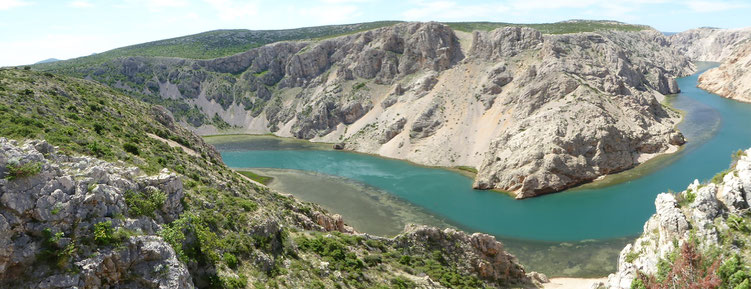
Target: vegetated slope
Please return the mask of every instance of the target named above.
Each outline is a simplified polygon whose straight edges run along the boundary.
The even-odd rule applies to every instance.
[[[672,45],[682,54],[694,61],[701,61],[722,62],[731,55],[738,45],[751,37],[751,28],[733,29],[705,28],[698,28],[689,30],[672,35],[669,38]]]
[[[702,183],[695,181],[684,191],[677,193],[663,193],[657,196],[655,203],[656,213],[645,224],[643,234],[631,244],[627,245],[620,254],[617,272],[609,277],[608,288],[634,288],[747,288],[751,282],[751,251],[747,248],[751,239],[751,217],[749,217],[749,205],[751,201],[751,149],[744,151],[739,150],[733,157],[733,163],[729,169],[718,174],[709,181]]]
[[[475,186],[484,189],[494,188],[511,191],[521,198],[557,191],[612,173],[630,168],[655,154],[672,150],[683,142],[680,134],[673,129],[679,114],[663,108],[657,99],[679,90],[673,78],[693,72],[693,66],[670,47],[665,37],[655,30],[631,31],[612,30],[546,36],[532,28],[506,27],[491,31],[459,32],[439,23],[402,23],[365,32],[313,42],[283,42],[271,44],[228,57],[206,60],[142,57],[119,58],[97,66],[77,67],[74,75],[91,78],[169,108],[180,122],[206,134],[234,128],[233,132],[270,133],[318,141],[345,142],[347,148],[431,165],[476,167],[480,170]]]
[[[523,24],[496,22],[443,22],[454,30],[467,32],[480,31],[489,31],[506,27],[527,27],[535,29],[544,34],[562,34],[604,31],[608,30],[613,31],[639,31],[652,29],[649,26],[628,24],[620,22],[603,20],[599,21],[587,20],[570,20],[553,23]]]
[[[133,56],[172,57],[194,59],[207,59],[227,56],[275,42],[308,39],[324,38],[353,33],[391,25],[399,21],[379,21],[375,22],[340,25],[332,25],[279,30],[249,30],[243,29],[210,31],[196,34],[123,47],[92,55],[53,63],[37,63],[36,68],[45,70],[52,69],[64,71],[79,66],[101,63],[115,58]]]
[[[163,108],[146,104],[93,82],[50,74],[18,70],[0,70],[0,233],[0,288],[112,287],[117,288],[267,288],[395,287],[399,288],[426,287],[474,288],[481,287],[534,286],[524,270],[493,237],[483,234],[468,235],[461,232],[424,227],[414,227],[392,239],[356,234],[338,216],[329,216],[314,204],[303,203],[255,185],[222,164],[219,154],[196,135],[177,125]]]
[[[711,69],[700,75],[698,87],[727,98],[747,102],[751,102],[751,63],[751,36],[743,42],[738,44],[735,50],[730,56],[726,57],[722,64],[718,67]]]

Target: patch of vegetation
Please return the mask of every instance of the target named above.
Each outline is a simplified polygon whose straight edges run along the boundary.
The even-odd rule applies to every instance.
[[[702,288],[707,289],[718,288],[722,284],[722,280],[717,274],[717,270],[720,264],[720,259],[716,259],[709,258],[701,253],[693,242],[686,242],[680,248],[680,250],[669,268],[658,265],[658,276],[652,276],[641,273],[637,274],[638,281],[633,282],[631,288],[634,289],[644,289],[648,288],[652,289],[685,288]]]
[[[463,171],[469,172],[475,174],[479,173],[477,172],[479,171],[475,168],[470,166],[457,166],[456,168]]]
[[[380,21],[376,22],[353,24],[320,26],[281,30],[218,30],[174,38],[150,42],[114,49],[109,51],[79,58],[48,63],[33,64],[33,69],[46,70],[69,70],[81,66],[102,63],[115,58],[135,56],[158,57],[174,57],[194,59],[209,59],[228,56],[271,43],[283,41],[310,39],[321,39],[350,34],[392,25],[400,22],[394,21]]]
[[[317,235],[313,238],[300,237],[296,241],[300,249],[305,252],[312,252],[317,254],[325,260],[329,262],[329,267],[333,269],[348,273],[350,278],[355,278],[362,273],[362,269],[365,267],[365,263],[353,252],[348,247],[347,241],[337,237],[329,237],[321,235]]]
[[[732,171],[732,169],[730,168],[725,170],[724,170],[721,172],[712,177],[712,178],[710,181],[711,183],[718,184],[722,182],[724,178],[728,173]]]
[[[265,185],[269,184],[273,179],[273,177],[259,175],[249,171],[236,171],[239,173],[255,181]]]
[[[117,231],[113,229],[111,220],[94,224],[93,228],[92,237],[94,242],[98,245],[105,246],[112,245],[116,245],[125,239],[126,235],[123,231],[119,230]]]
[[[143,216],[154,217],[156,212],[162,208],[167,197],[164,192],[157,190],[147,190],[140,192],[136,192],[128,190],[124,194],[124,198],[127,205],[129,214],[134,217]]]
[[[11,181],[25,178],[39,174],[41,171],[41,163],[37,162],[26,162],[28,163],[21,164],[15,163],[11,163],[7,165],[7,172],[5,178],[6,180]]]
[[[131,143],[125,143],[124,145],[123,143],[123,148],[125,151],[130,153],[134,155],[139,155],[140,153],[138,148],[135,144]]]
[[[629,263],[633,263],[641,254],[641,252],[632,251],[628,253],[625,258],[625,261]]]
[[[576,20],[566,21],[553,23],[531,24],[520,24],[496,22],[448,22],[444,23],[453,29],[466,32],[478,31],[490,31],[498,28],[509,27],[527,27],[536,29],[540,31],[544,34],[564,34],[584,32],[591,32],[607,30],[628,31],[639,31],[649,29],[649,26],[627,24],[614,21],[598,21]]]

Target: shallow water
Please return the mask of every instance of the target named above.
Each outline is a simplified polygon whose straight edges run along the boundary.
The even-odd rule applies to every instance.
[[[407,162],[354,153],[305,147],[293,141],[281,141],[275,144],[266,137],[224,139],[210,138],[217,146],[229,166],[237,168],[255,167],[298,170],[345,178],[365,186],[365,191],[374,190],[390,196],[389,205],[381,205],[381,201],[362,201],[371,197],[362,190],[339,188],[324,198],[319,197],[316,202],[342,215],[359,230],[367,232],[364,227],[390,235],[401,230],[403,223],[421,219],[429,224],[453,225],[464,230],[486,232],[504,240],[509,250],[531,269],[558,276],[595,276],[614,271],[618,251],[627,241],[640,233],[644,222],[654,211],[654,198],[659,192],[683,190],[694,178],[707,179],[726,168],[734,151],[751,146],[751,105],[725,99],[695,88],[698,73],[678,80],[682,93],[668,98],[672,106],[687,113],[679,127],[689,141],[679,153],[659,158],[636,169],[607,178],[605,182],[599,182],[551,195],[519,201],[495,192],[471,190],[471,179],[452,171],[418,166]],[[292,181],[281,179],[280,183],[287,183],[283,191],[303,190],[313,185],[307,181],[293,185]],[[419,212],[412,216],[396,211],[407,210]],[[378,220],[376,225],[363,225],[370,220]],[[364,194],[352,199],[351,194]]]

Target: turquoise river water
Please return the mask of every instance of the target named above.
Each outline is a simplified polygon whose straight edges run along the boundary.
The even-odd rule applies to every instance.
[[[722,98],[696,88],[698,75],[712,65],[703,64],[698,73],[678,80],[682,93],[667,98],[671,106],[686,113],[679,127],[689,142],[678,152],[649,162],[641,168],[612,177],[625,179],[610,185],[594,183],[558,193],[525,200],[515,200],[506,195],[492,191],[472,190],[470,178],[451,170],[423,167],[402,161],[355,153],[327,150],[315,145],[281,140],[270,137],[235,138],[223,142],[220,137],[209,139],[221,152],[226,164],[234,168],[262,168],[258,171],[276,177],[276,188],[289,191],[305,200],[318,202],[332,211],[363,224],[370,220],[376,224],[373,229],[363,230],[353,223],[356,229],[384,234],[394,234],[408,221],[489,233],[504,241],[509,249],[533,270],[561,276],[592,276],[614,271],[617,252],[627,242],[641,232],[644,223],[654,211],[654,197],[661,192],[682,190],[695,179],[706,180],[729,166],[732,152],[751,147],[751,105]],[[313,183],[317,180],[329,183],[316,190]],[[306,188],[319,193],[305,195]],[[344,186],[339,189],[331,182]]]

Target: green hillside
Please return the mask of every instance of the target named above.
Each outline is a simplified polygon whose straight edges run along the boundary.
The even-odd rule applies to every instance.
[[[504,27],[528,27],[536,29],[540,31],[544,34],[562,34],[586,32],[591,32],[607,30],[630,31],[638,31],[650,29],[650,26],[629,24],[613,21],[570,20],[561,22],[551,23],[529,24],[521,24],[497,22],[445,22],[445,24],[455,30],[469,32],[477,30],[484,31],[488,31]]]
[[[43,72],[20,69],[0,69],[0,137],[19,140],[19,145],[30,139],[43,139],[58,148],[59,153],[72,156],[92,156],[118,165],[138,167],[148,174],[155,174],[164,169],[177,173],[186,194],[181,202],[185,209],[176,220],[163,224],[157,233],[175,249],[180,261],[185,263],[197,288],[411,288],[416,286],[410,276],[429,276],[447,288],[477,288],[492,284],[499,285],[527,280],[523,275],[492,277],[467,272],[466,267],[460,267],[468,257],[470,245],[451,239],[438,239],[447,244],[424,242],[419,236],[406,234],[390,239],[342,233],[336,231],[325,233],[311,221],[329,217],[324,210],[312,203],[304,203],[253,184],[223,164],[220,156],[212,146],[205,144],[201,138],[176,124],[162,108],[145,103],[95,82]],[[59,253],[55,267],[44,267],[49,274],[78,274],[80,267],[73,261],[108,250],[119,250],[118,242],[91,243],[85,230],[71,240],[71,250]],[[149,216],[162,200],[135,193],[126,197],[129,217]],[[39,172],[39,166],[10,168],[6,180],[29,177]],[[115,237],[112,230],[103,233],[107,240],[119,240],[144,233],[133,232]],[[23,280],[0,280],[0,287],[14,282]]]
[[[271,43],[283,41],[324,38],[364,31],[395,24],[398,21],[378,21],[378,22],[310,27],[280,30],[247,30],[243,29],[231,30],[218,30],[205,32],[197,34],[127,46],[88,56],[62,61],[34,64],[35,68],[41,70],[63,70],[70,67],[101,63],[114,58],[133,56],[160,57],[171,57],[195,59],[211,59],[231,55]]]

